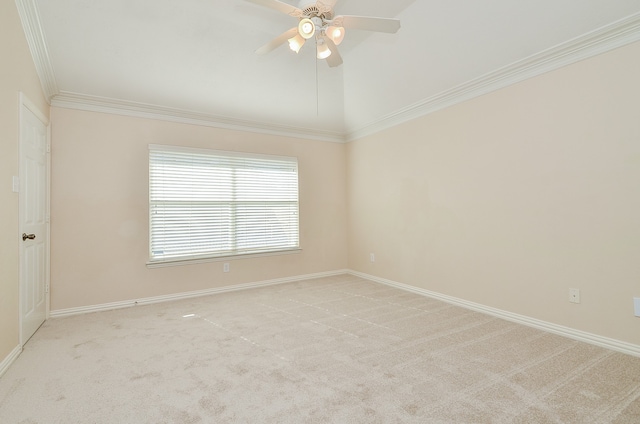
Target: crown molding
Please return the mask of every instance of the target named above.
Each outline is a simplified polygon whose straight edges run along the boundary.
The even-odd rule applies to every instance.
[[[521,60],[423,100],[419,102],[394,112],[361,127],[347,131],[345,138],[348,142],[371,135],[412,120],[531,78],[615,49],[640,40],[640,12],[628,17]]]
[[[196,112],[148,104],[115,99],[63,91],[53,97],[51,101],[52,106],[71,109],[120,115],[132,117],[152,119],[172,122],[257,133],[321,141],[341,143],[345,142],[344,133],[335,131],[328,131],[259,122]]]
[[[28,43],[45,96],[52,106],[137,117],[265,134],[341,143],[352,141],[371,135],[412,120],[531,78],[592,57],[640,40],[640,12],[514,63],[408,106],[362,126],[347,128],[345,132],[323,130],[252,121],[147,104],[62,91],[58,88],[45,37],[39,17],[35,0],[15,0]]]
[[[22,25],[41,85],[47,101],[59,93],[54,71],[50,58],[44,33],[35,2],[35,0],[16,0],[16,4]]]

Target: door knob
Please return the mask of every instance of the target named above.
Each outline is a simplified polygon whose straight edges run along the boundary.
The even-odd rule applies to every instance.
[[[23,241],[26,241],[28,239],[32,240],[36,238],[36,235],[34,234],[29,234],[23,233],[22,236]]]

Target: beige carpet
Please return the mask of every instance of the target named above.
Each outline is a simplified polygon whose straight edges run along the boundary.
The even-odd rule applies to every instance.
[[[35,335],[16,362],[0,380],[0,423],[415,423],[640,423],[640,359],[588,345],[350,276],[340,276],[181,301],[50,320]]]

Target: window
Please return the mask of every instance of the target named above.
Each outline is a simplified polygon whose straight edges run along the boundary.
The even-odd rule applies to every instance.
[[[149,145],[150,262],[170,262],[230,256],[269,253],[299,249],[298,186],[298,170],[296,158],[260,155],[155,145]]]

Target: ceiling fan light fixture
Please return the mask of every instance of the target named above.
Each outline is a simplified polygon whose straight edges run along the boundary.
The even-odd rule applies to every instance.
[[[317,58],[320,59],[325,59],[329,57],[332,53],[331,51],[325,42],[318,40],[317,47]]]
[[[257,54],[265,54],[277,48],[288,40],[290,49],[295,52],[299,52],[307,40],[311,39],[315,36],[317,57],[325,59],[329,67],[333,68],[343,64],[343,60],[337,46],[341,44],[346,34],[345,28],[393,34],[400,29],[400,20],[396,19],[370,16],[342,15],[335,15],[334,6],[338,0],[296,0],[299,4],[295,7],[285,0],[245,0],[255,4],[276,10],[297,19],[297,25],[287,31],[257,50]]]
[[[312,20],[308,18],[305,18],[300,20],[298,27],[298,31],[301,37],[305,39],[309,39],[314,36],[316,30],[316,26]]]
[[[299,53],[300,50],[304,44],[306,40],[299,34],[296,34],[295,36],[289,39],[288,40],[289,44],[289,48],[296,53]]]
[[[345,30],[343,27],[339,26],[329,26],[326,30],[326,34],[328,38],[332,40],[336,46],[341,44],[344,38],[345,34]]]

